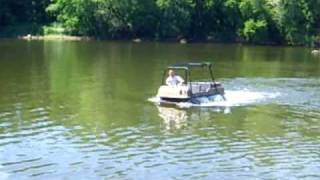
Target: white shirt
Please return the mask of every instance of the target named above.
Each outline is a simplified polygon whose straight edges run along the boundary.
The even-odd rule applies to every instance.
[[[166,80],[166,84],[169,86],[174,86],[181,85],[184,81],[180,76],[176,75],[174,76],[169,76]]]

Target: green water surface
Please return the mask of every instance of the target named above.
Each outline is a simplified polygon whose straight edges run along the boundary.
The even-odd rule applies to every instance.
[[[111,42],[87,41],[80,42],[0,40],[0,179],[177,179],[320,179],[320,56],[313,56],[310,49],[301,47],[276,47],[227,44],[192,44]],[[224,84],[227,96],[231,94],[234,101],[240,100],[245,103],[223,108],[210,107],[202,108],[182,108],[158,106],[147,100],[155,95],[161,81],[163,68],[171,64],[191,61],[197,62],[203,60],[213,62],[216,77]],[[252,99],[253,94],[260,98]]]

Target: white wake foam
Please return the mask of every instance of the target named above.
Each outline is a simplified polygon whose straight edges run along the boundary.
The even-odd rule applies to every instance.
[[[5,172],[2,172],[1,169],[3,169],[3,166],[0,165],[0,178],[1,180],[5,180],[9,179],[9,174]]]
[[[240,91],[226,91],[225,94],[225,100],[219,95],[208,97],[196,98],[197,103],[187,102],[173,103],[175,104],[179,107],[181,108],[198,107],[229,107],[245,105],[257,103],[262,102],[267,99],[274,98],[280,95],[278,94],[280,93],[268,93],[260,92]],[[160,104],[161,103],[166,101],[160,101],[162,100],[158,97],[154,97],[149,99],[149,101]]]

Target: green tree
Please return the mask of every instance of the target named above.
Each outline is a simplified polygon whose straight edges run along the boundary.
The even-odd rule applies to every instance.
[[[244,38],[249,42],[254,42],[256,43],[266,39],[265,37],[267,32],[267,24],[265,20],[258,20],[256,21],[252,19],[250,19],[246,21],[245,20],[244,27],[241,33]]]
[[[160,16],[160,20],[158,26],[158,36],[163,38],[164,37],[169,37],[186,36],[188,33],[188,29],[190,28],[191,18],[190,10],[192,7],[192,1],[190,0],[179,0],[181,1],[173,0],[157,0],[156,3],[160,13],[159,16]]]
[[[0,0],[0,34],[4,28],[24,24],[32,28],[31,29],[23,26],[24,32],[33,33],[41,25],[48,25],[43,29],[47,32],[59,32],[77,35],[86,35],[107,38],[135,38],[133,37],[164,39],[168,38],[173,39],[185,37],[194,40],[202,40],[209,37],[214,40],[231,41],[239,40],[253,43],[304,44],[310,44],[320,39],[320,0],[21,0],[17,1],[9,0]]]
[[[63,26],[66,30],[66,32],[72,34],[85,35],[89,35],[93,34],[92,31],[95,20],[94,17],[95,10],[95,6],[96,4],[91,0],[55,0],[46,8],[47,12],[56,17],[57,21],[63,24]]]
[[[273,3],[273,9],[274,15],[273,17],[282,33],[286,41],[290,44],[302,44],[310,42],[310,37],[316,33],[316,25],[319,20],[319,16],[320,0],[281,0]]]

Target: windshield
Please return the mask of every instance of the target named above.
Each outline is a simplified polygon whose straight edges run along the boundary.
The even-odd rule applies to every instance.
[[[209,69],[206,67],[202,68],[194,68],[190,70],[190,74],[191,80],[192,82],[199,81],[212,81],[212,77],[211,77]]]

